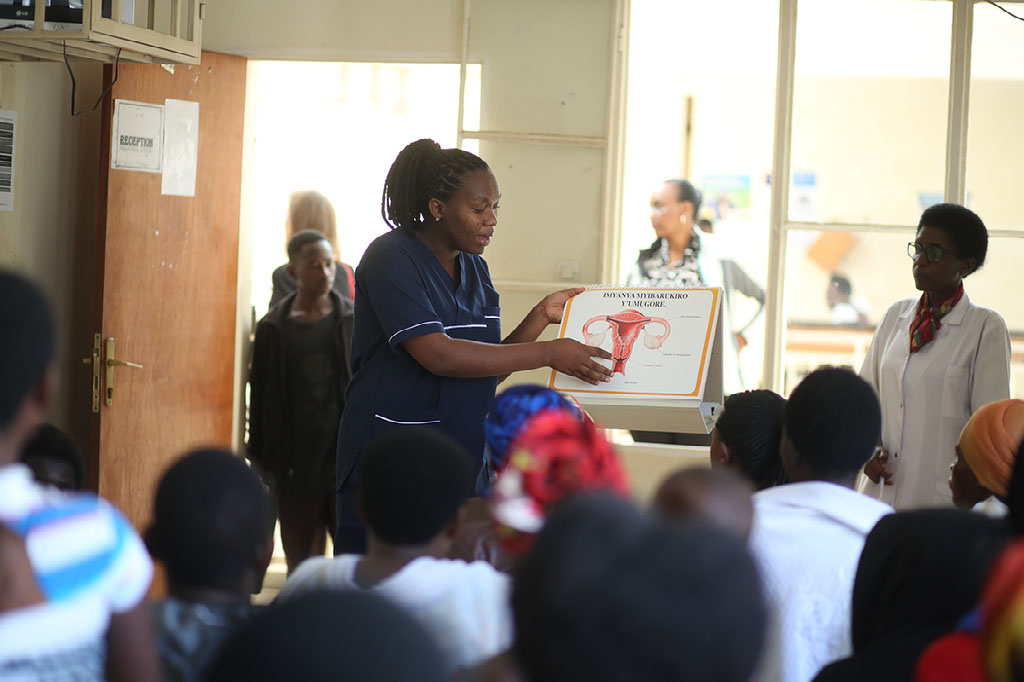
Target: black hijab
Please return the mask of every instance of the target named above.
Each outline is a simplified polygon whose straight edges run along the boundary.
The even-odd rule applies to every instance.
[[[950,631],[976,605],[990,567],[1010,537],[1010,530],[1005,521],[958,509],[929,509],[897,513],[882,518],[868,536],[859,563],[853,592],[852,621],[853,656],[825,667],[815,678],[816,682],[869,681],[879,682],[912,680],[916,660],[932,641]]]

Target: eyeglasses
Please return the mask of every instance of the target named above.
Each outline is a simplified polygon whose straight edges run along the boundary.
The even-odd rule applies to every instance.
[[[937,245],[932,245],[927,247],[923,247],[919,244],[911,242],[907,246],[907,252],[910,258],[914,261],[918,261],[923,253],[927,263],[932,264],[939,263],[948,253],[953,253]]]

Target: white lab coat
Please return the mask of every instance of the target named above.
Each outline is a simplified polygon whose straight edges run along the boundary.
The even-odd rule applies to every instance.
[[[909,346],[909,329],[916,313],[917,299],[905,299],[892,304],[877,328],[860,373],[874,388],[880,399],[882,411],[882,445],[889,451],[888,470],[893,473],[891,487],[872,483],[863,475],[858,489],[901,509],[950,505],[952,501],[948,478],[960,432],[972,414],[984,404],[1009,397],[1010,337],[1004,320],[994,311],[971,303],[965,293],[960,301],[941,321],[941,327],[931,342],[911,356]]]

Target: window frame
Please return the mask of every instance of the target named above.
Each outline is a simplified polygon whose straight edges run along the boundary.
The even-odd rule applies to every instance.
[[[792,127],[795,80],[796,46],[799,0],[779,0],[779,23],[775,107],[775,126],[771,178],[785,178],[785,182],[772,181],[771,193],[768,277],[765,308],[766,322],[762,386],[783,393],[785,380],[784,362],[786,337],[785,298],[785,276],[788,236],[793,230],[810,230],[820,232],[845,232],[853,234],[906,232],[912,235],[917,228],[913,225],[864,225],[845,223],[793,221],[789,217],[789,199],[791,178]],[[945,168],[943,201],[965,204],[968,119],[970,96],[974,7],[986,0],[942,0],[953,4]],[[989,237],[1024,239],[1024,230],[989,230]],[[1003,0],[1002,4],[1021,4],[1024,0]]]

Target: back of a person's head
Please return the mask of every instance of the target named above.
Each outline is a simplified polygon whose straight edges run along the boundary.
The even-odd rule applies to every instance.
[[[1009,484],[1007,496],[1005,501],[1008,509],[1007,517],[1014,535],[1024,536],[1024,441],[1022,441],[1017,450]]]
[[[54,353],[55,337],[54,321],[49,302],[39,287],[23,276],[0,268],[0,368],[0,430],[8,428],[28,396],[40,385],[50,365]]]
[[[766,614],[757,570],[743,540],[702,523],[666,524],[641,514],[633,504],[605,495],[588,495],[565,501],[553,513],[515,576],[512,603],[516,631],[515,656],[531,682],[561,682],[565,680],[652,682],[694,680],[713,682],[747,682],[754,670],[762,647]]]
[[[347,682],[440,682],[450,679],[441,651],[423,628],[398,607],[375,595],[360,591],[313,591],[272,605],[245,624],[221,647],[204,678],[208,682],[278,682],[286,680],[343,680]]]
[[[661,517],[673,521],[698,519],[746,539],[750,532],[753,516],[752,487],[749,482],[730,470],[719,468],[714,469],[698,467],[692,467],[675,471],[664,479],[655,493],[653,507]]]
[[[527,420],[541,411],[553,409],[562,409],[575,413],[575,408],[568,400],[556,391],[539,385],[526,384],[511,387],[501,392],[493,399],[486,417],[484,427],[486,440],[492,461],[492,468],[497,471],[504,467],[508,454],[509,447],[519,434]]]
[[[156,492],[152,525],[146,533],[146,543],[154,557],[164,564],[172,587],[180,587],[234,590],[242,586],[244,577],[268,541],[268,528],[273,512],[269,494],[257,476],[242,459],[225,450],[204,449],[191,452],[172,464],[162,477]]]
[[[786,400],[770,390],[751,390],[730,395],[726,400],[716,426],[720,440],[726,445],[733,462],[753,483],[756,489],[760,490],[784,483],[786,479],[779,454]]]
[[[868,535],[858,564],[853,593],[851,634],[855,652],[871,644],[889,642],[892,638],[916,635],[921,646],[952,629],[978,602],[983,584],[991,566],[1010,538],[1009,530],[1002,520],[959,509],[924,509],[900,512],[882,517]]]
[[[829,480],[845,479],[855,475],[871,456],[881,434],[881,414],[878,400],[871,386],[851,371],[839,368],[821,368],[809,374],[792,392],[787,402],[784,421],[785,434],[803,465],[816,479]],[[792,472],[787,467],[787,475],[793,480]]]
[[[461,506],[473,493],[474,469],[469,455],[461,445],[438,430],[422,427],[404,427],[373,441],[361,457],[359,502],[364,521],[375,537],[388,544],[412,546],[426,544],[442,533],[456,517]]]
[[[492,516],[499,528],[498,537],[503,551],[510,556],[520,556],[528,550],[536,534],[543,525],[547,510],[566,499],[579,494],[599,491],[608,492],[626,498],[630,493],[628,478],[612,445],[592,422],[579,420],[574,414],[558,410],[546,410],[528,419],[510,448],[509,460],[491,488]]]
[[[43,423],[39,427],[23,448],[21,460],[32,469],[37,482],[54,486],[66,492],[80,491],[84,484],[84,463],[79,448],[67,433],[49,423]]]
[[[983,592],[980,609],[982,622],[981,653],[980,658],[989,682],[1024,682],[1024,541],[1017,540],[1005,548],[986,580]]]

